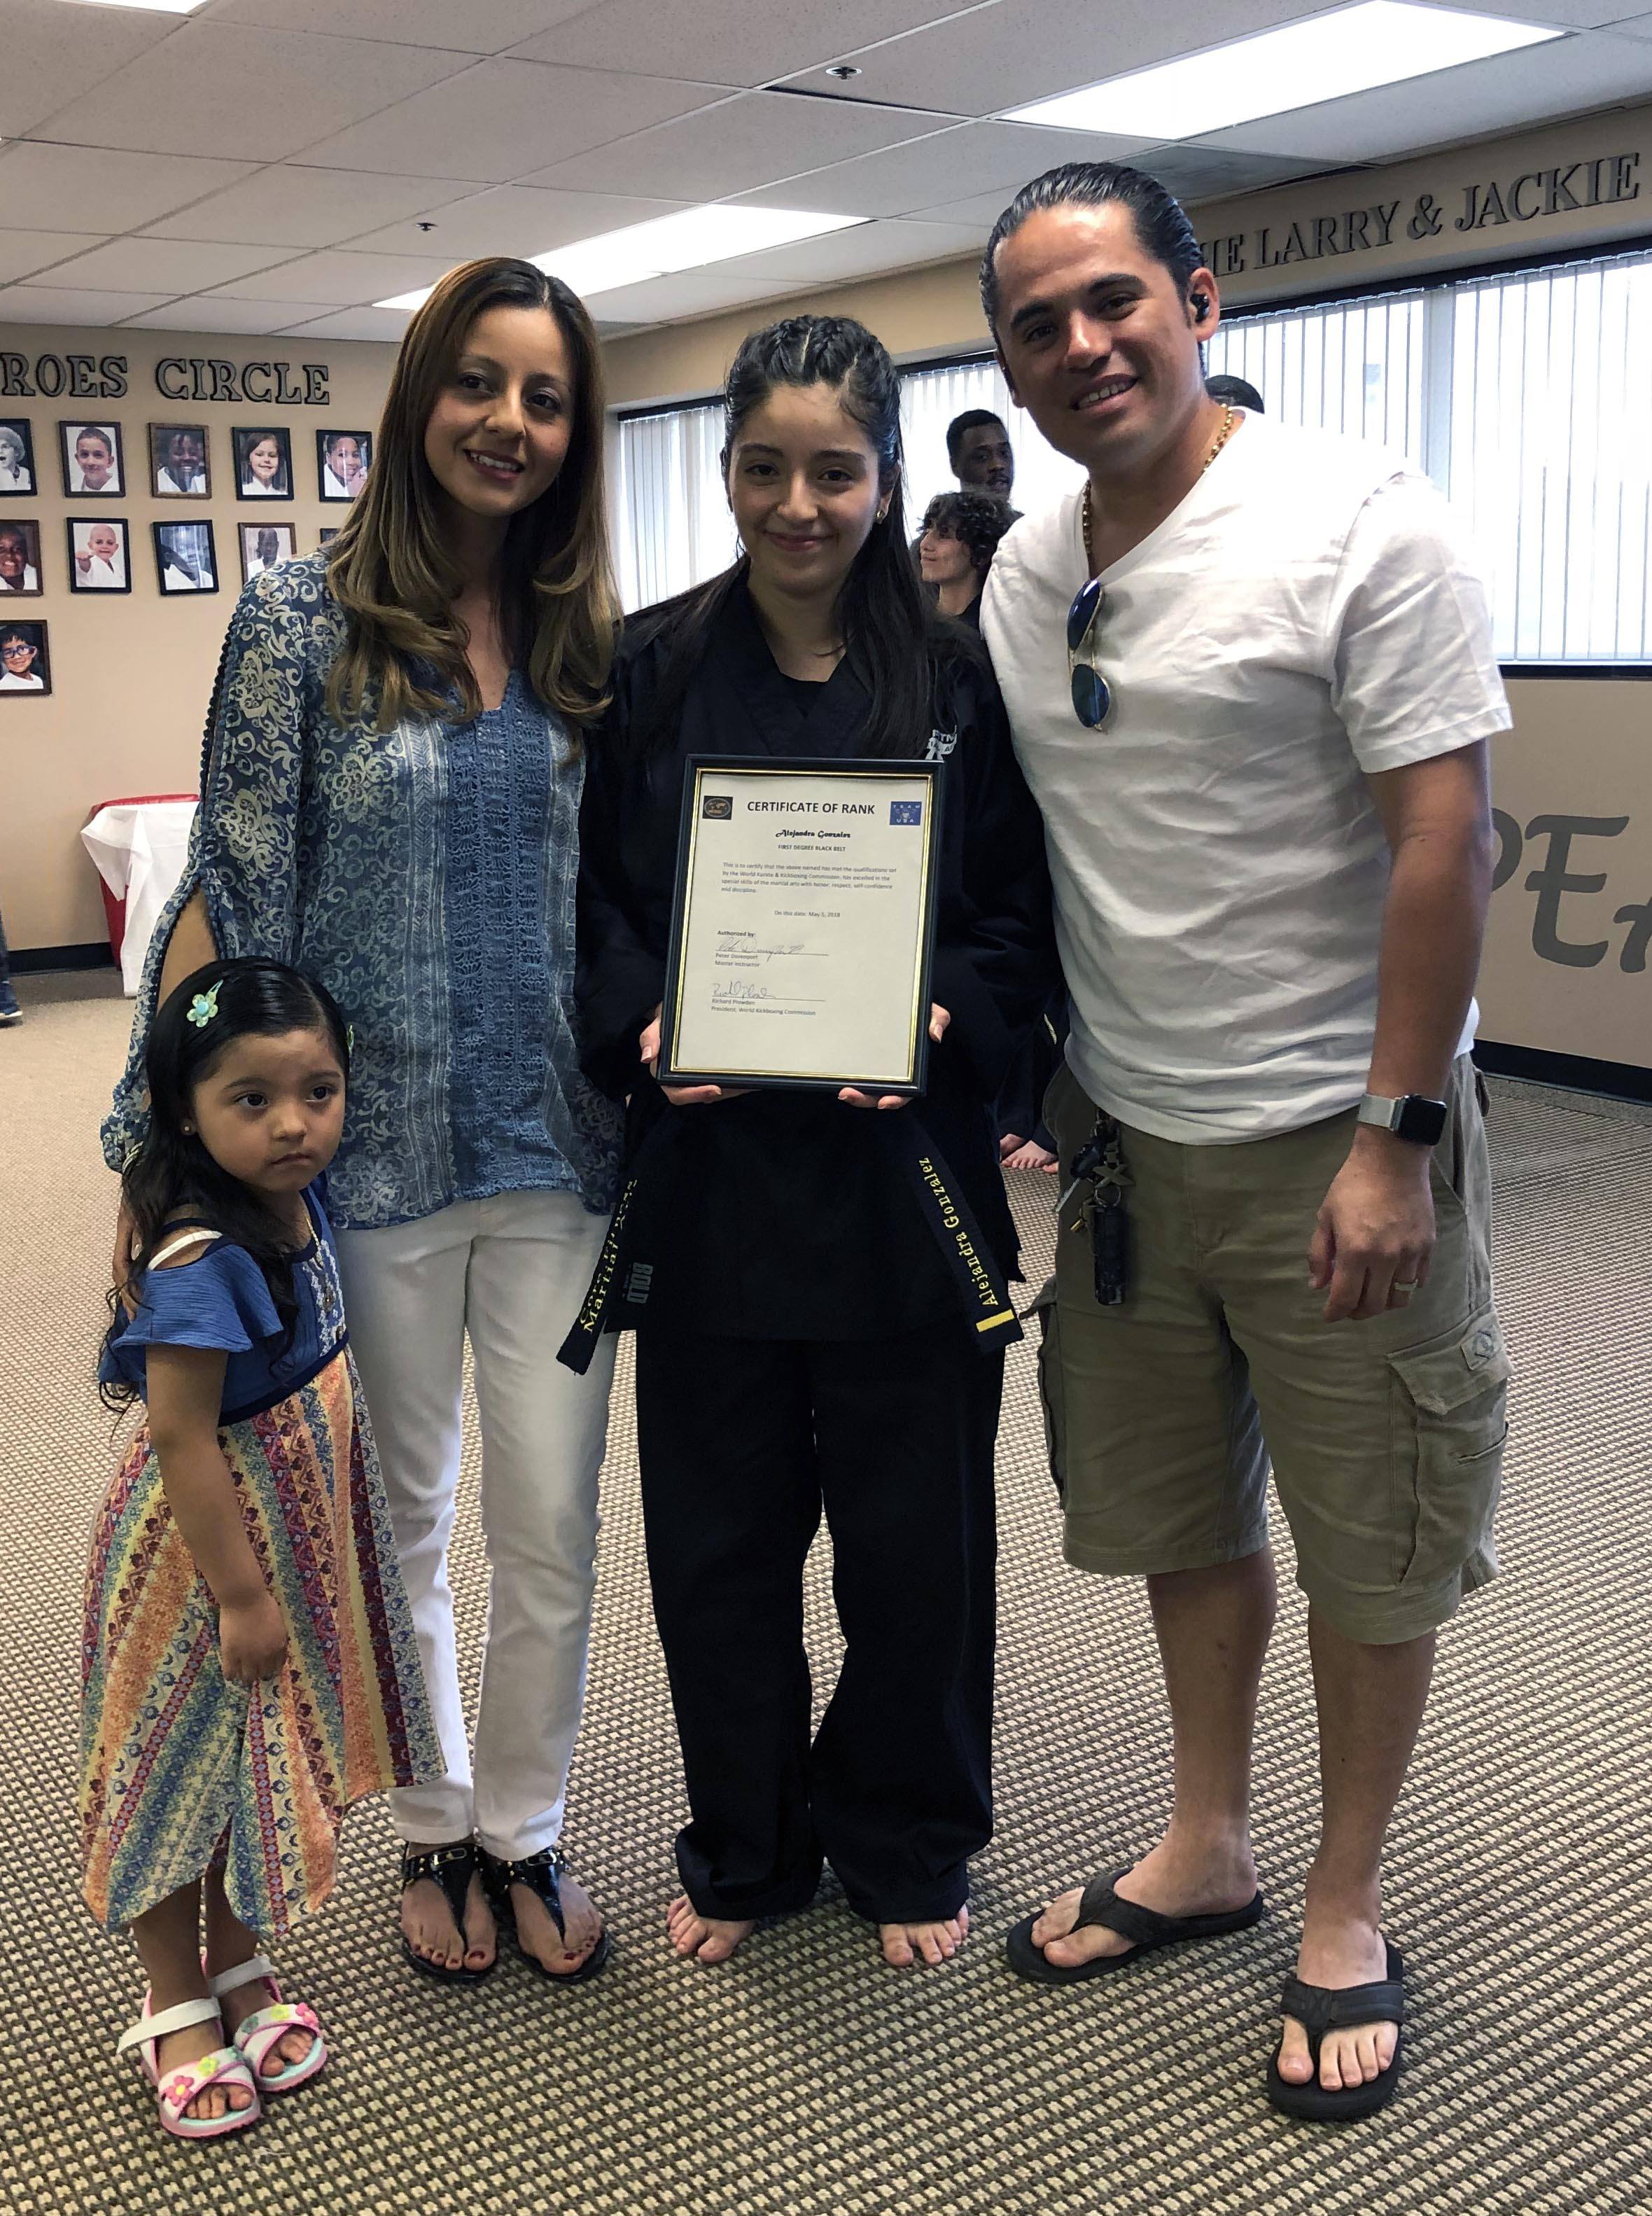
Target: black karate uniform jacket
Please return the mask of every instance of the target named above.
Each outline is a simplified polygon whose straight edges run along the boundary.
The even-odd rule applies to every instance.
[[[1025,1030],[1036,1018],[1056,975],[1041,822],[1011,751],[1005,712],[986,657],[962,637],[940,657],[924,729],[913,732],[912,754],[943,760],[944,803],[932,996],[953,1019],[943,1043],[930,1050],[927,1093],[897,1112],[856,1109],[827,1095],[757,1091],[731,1101],[673,1109],[638,1061],[638,1037],[663,995],[685,761],[694,754],[855,757],[871,698],[851,653],[824,685],[791,680],[777,668],[743,583],[718,612],[685,693],[672,742],[642,762],[627,738],[656,696],[670,649],[646,615],[630,619],[617,659],[612,706],[589,740],[581,825],[577,990],[585,1068],[611,1097],[628,1099],[628,1157],[664,1117],[678,1127],[652,1155],[629,1254],[652,1267],[627,1276],[645,1298],[618,1298],[610,1315],[622,1327],[673,1320],[694,1331],[753,1339],[866,1339],[964,1314],[964,1305],[894,1148],[928,1143],[944,1158],[1005,1280],[1019,1275],[1016,1238],[1000,1173],[992,1104]]]

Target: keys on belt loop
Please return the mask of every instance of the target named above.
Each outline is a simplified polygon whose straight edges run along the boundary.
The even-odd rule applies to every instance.
[[[1095,1290],[1098,1305],[1121,1306],[1128,1294],[1129,1259],[1128,1218],[1125,1196],[1132,1180],[1123,1154],[1121,1130],[1114,1119],[1099,1113],[1095,1130],[1077,1152],[1070,1166],[1070,1181],[1057,1203],[1058,1217],[1066,1222],[1067,1208],[1087,1185],[1078,1212],[1067,1227],[1076,1232],[1088,1225],[1091,1240]]]

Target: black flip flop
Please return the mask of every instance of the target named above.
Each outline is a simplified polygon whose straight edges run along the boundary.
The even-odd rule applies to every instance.
[[[436,1883],[444,1894],[461,1942],[464,1943],[464,1916],[470,1881],[479,1868],[477,1849],[471,1839],[419,1853],[402,1847],[400,1881],[403,1893],[413,1883],[426,1878]],[[476,1985],[492,1974],[497,1965],[497,1956],[482,1969],[452,1968],[432,1961],[417,1953],[403,1932],[399,1938],[404,1959],[421,1974],[436,1982],[454,1985]]]
[[[568,1859],[560,1846],[555,1845],[519,1860],[506,1861],[479,1849],[483,1884],[501,1930],[510,1934],[522,1959],[553,1985],[571,1987],[589,1982],[605,1967],[612,1953],[611,1933],[605,1926],[592,1953],[577,1970],[563,1973],[551,1972],[521,1941],[509,1887],[513,1883],[523,1884],[544,1904],[566,1944],[566,1928],[561,1900],[560,1881],[568,1869]]]
[[[1403,2025],[1404,2012],[1403,1965],[1399,1951],[1386,1941],[1387,1979],[1347,1989],[1328,1989],[1287,1978],[1283,1989],[1281,2012],[1305,2024],[1316,2075],[1305,2084],[1291,2084],[1279,2075],[1277,2047],[1269,2063],[1267,2084],[1268,2096],[1274,2108],[1299,2120],[1323,2122],[1355,2121],[1374,2114],[1388,2102],[1396,2089],[1400,2071],[1403,2032],[1397,2040],[1391,2064],[1373,2080],[1354,2088],[1326,2089],[1318,2083],[1317,2071],[1323,2037],[1329,2030],[1384,2022]]]
[[[1093,1878],[1084,1888],[1072,1931],[1092,1926],[1108,1929],[1134,1942],[1129,1953],[1100,1956],[1072,1967],[1051,1964],[1031,1937],[1038,1916],[1024,1918],[1006,1935],[1006,1953],[1010,1967],[1025,1979],[1051,1985],[1067,1985],[1125,1969],[1149,1954],[1181,1943],[1221,1936],[1253,1926],[1262,1919],[1265,1905],[1260,1890],[1241,1908],[1229,1911],[1181,1917],[1166,1916],[1116,1894],[1116,1881],[1128,1873],[1129,1864]]]

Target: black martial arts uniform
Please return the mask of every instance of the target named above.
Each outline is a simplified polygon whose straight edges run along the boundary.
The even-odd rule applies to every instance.
[[[991,668],[961,641],[943,647],[916,754],[946,762],[933,997],[953,1018],[921,1099],[898,1111],[863,1111],[821,1094],[757,1091],[728,1102],[673,1108],[638,1062],[638,1037],[661,1000],[685,758],[697,754],[854,757],[870,700],[851,654],[824,685],[789,679],[777,668],[742,582],[714,620],[666,744],[645,761],[629,741],[659,692],[670,647],[648,616],[630,620],[614,674],[614,705],[589,744],[581,830],[578,993],[588,1073],[629,1106],[629,1158],[650,1140],[617,1315],[636,1330],[639,1450],[651,1585],[680,1737],[692,1819],[677,1843],[685,1890],[702,1915],[751,1918],[806,1905],[827,1856],[857,1911],[879,1921],[944,1919],[967,1897],[967,1859],[990,1837],[995,1538],[993,1467],[1003,1355],[984,1352],[899,1154],[925,1143],[943,1155],[1005,1280],[1017,1263],[989,1103],[1053,974],[1041,823],[1016,766]],[[813,1746],[800,1573],[824,1507],[834,1545],[834,1595],[847,1648],[838,1684]]]

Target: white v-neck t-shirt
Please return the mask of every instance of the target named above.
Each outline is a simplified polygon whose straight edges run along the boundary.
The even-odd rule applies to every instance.
[[[981,617],[1024,773],[1045,819],[1059,944],[1072,1006],[1068,1060],[1088,1095],[1125,1123],[1175,1142],[1230,1144],[1304,1126],[1354,1106],[1365,1091],[1376,1021],[1379,947],[1390,854],[1366,775],[1444,754],[1508,729],[1511,717],[1493,650],[1484,588],[1459,550],[1447,505],[1424,475],[1385,450],[1249,416],[1178,508],[1102,576],[1107,598],[1092,650],[1115,695],[1106,726],[1089,731],[1072,707],[1065,625],[1071,600],[1086,577],[1080,492],[1016,526],[1000,544],[985,587]],[[1471,1006],[1459,1051],[1472,1044],[1477,1013]]]

